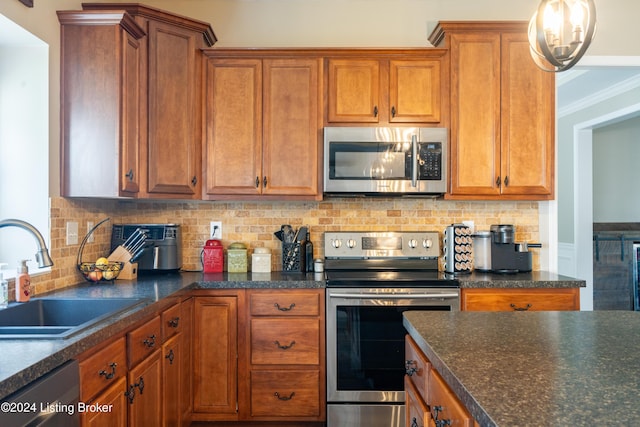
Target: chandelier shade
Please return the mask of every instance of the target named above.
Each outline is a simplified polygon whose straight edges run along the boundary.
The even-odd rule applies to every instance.
[[[591,42],[595,33],[596,25],[596,13],[594,0],[542,0],[529,23],[528,33],[531,56],[538,67],[548,72],[559,72],[567,70],[575,65],[585,53]]]

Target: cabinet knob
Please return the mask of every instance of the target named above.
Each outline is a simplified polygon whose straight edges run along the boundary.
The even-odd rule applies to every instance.
[[[395,117],[396,113],[396,111],[395,106],[392,106],[391,111],[392,118]]]
[[[129,181],[133,181],[134,177],[134,173],[132,169],[130,169],[126,174],[126,179],[127,177]]]
[[[376,106],[375,105],[373,111],[374,117],[377,117],[378,115],[378,107]]]
[[[496,180],[496,186],[499,187],[501,186],[501,178],[499,175]]]
[[[192,180],[191,181],[192,186],[196,186],[196,185],[198,181],[196,176],[193,176]]]
[[[265,175],[263,178],[263,188],[266,188],[267,186],[267,178]]]
[[[504,180],[504,185],[507,186],[509,185],[509,179],[507,175]]]
[[[256,177],[255,182],[256,189],[257,188],[259,188],[260,182],[260,181],[259,177]]]

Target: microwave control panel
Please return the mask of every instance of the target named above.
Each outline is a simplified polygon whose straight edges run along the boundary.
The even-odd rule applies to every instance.
[[[430,180],[440,180],[442,177],[442,144],[438,142],[432,143],[420,143],[418,158],[419,179]]]

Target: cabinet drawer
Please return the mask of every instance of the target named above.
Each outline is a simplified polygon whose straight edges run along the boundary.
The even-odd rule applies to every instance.
[[[320,305],[321,293],[313,291],[304,292],[296,291],[291,292],[285,291],[266,291],[262,292],[252,292],[250,295],[250,314],[254,316],[319,316],[321,304]]]
[[[299,371],[251,371],[251,415],[259,417],[316,417],[320,415],[320,372],[315,370],[309,371],[297,370]]]
[[[319,364],[320,354],[320,319],[277,319],[262,318],[251,320],[251,364],[274,364],[313,365]]]
[[[181,308],[181,304],[177,304],[162,312],[161,316],[162,328],[162,342],[175,335],[182,330]]]
[[[148,355],[157,349],[161,347],[161,323],[159,315],[151,319],[151,320],[137,328],[127,334],[127,342],[129,358],[129,367],[133,367]]]
[[[462,309],[472,311],[540,311],[579,310],[579,288],[557,288],[555,289],[463,289],[461,294],[462,298]]]
[[[435,370],[431,370],[429,374],[428,393],[430,400],[428,403],[431,410],[432,418],[439,420],[450,420],[450,423],[445,425],[451,425],[469,427],[474,426],[474,421],[466,409],[452,392],[448,386]],[[436,407],[438,407],[437,418],[435,417]]]
[[[80,375],[81,381],[80,397],[81,401],[87,402],[99,392],[111,384],[116,383],[119,378],[126,376],[127,369],[126,362],[126,356],[125,339],[122,337],[89,357],[79,362]]]
[[[414,340],[407,334],[405,341],[405,366],[407,374],[406,378],[413,384],[419,393],[422,400],[428,403],[427,388],[428,376],[431,366],[427,358],[417,346]]]

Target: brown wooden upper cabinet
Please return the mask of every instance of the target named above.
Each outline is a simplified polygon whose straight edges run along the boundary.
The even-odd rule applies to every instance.
[[[282,55],[275,51],[212,50],[206,50],[206,109],[205,186],[203,199],[280,198],[320,199],[322,195],[320,187],[321,114],[320,57]]]
[[[537,68],[530,57],[526,22],[440,22],[428,40],[435,46],[450,48],[451,94],[451,152],[450,193],[445,197],[461,199],[513,199],[546,200],[554,198],[555,76]]]
[[[201,125],[202,121],[201,104],[202,59],[201,48],[212,46],[216,39],[209,24],[134,3],[83,3],[83,11],[58,13],[62,28],[62,153],[62,195],[70,197],[120,197],[201,199]],[[105,23],[122,33],[117,38],[105,33]],[[117,29],[112,16],[122,16],[120,25],[124,30]]]
[[[448,69],[444,61],[446,51],[439,49],[415,49],[403,51],[362,51],[349,53],[345,50],[342,57],[330,57],[326,59],[327,89],[327,124],[342,123],[356,123],[389,124],[410,123],[439,124],[444,121],[443,108],[448,107],[447,99]]]

